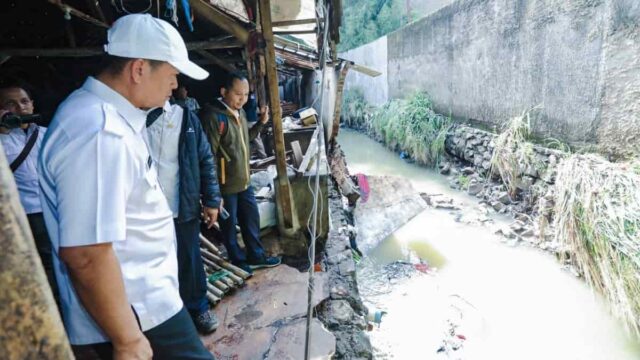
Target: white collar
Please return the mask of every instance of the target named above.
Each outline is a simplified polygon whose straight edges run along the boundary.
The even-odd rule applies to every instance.
[[[82,87],[85,90],[92,93],[107,102],[114,106],[117,111],[127,122],[134,131],[138,133],[144,129],[146,122],[146,112],[136,107],[120,94],[99,80],[93,77],[88,77]]]

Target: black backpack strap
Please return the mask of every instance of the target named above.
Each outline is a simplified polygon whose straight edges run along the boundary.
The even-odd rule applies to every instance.
[[[31,135],[22,151],[14,160],[10,165],[11,172],[15,172],[17,168],[19,168],[27,157],[35,145],[40,130],[36,127],[35,131]]]

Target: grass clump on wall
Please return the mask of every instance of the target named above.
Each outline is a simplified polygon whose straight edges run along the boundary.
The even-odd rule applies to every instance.
[[[434,166],[438,164],[445,150],[445,143],[446,135],[452,123],[450,118],[434,112],[431,101],[425,93],[417,92],[408,98],[392,100],[379,108],[375,108],[367,103],[361,91],[356,89],[345,92],[343,99],[342,116],[343,124],[349,127],[363,130],[382,142],[391,150],[407,152],[415,161],[423,165]]]
[[[492,172],[499,175],[506,186],[511,196],[515,196],[521,176],[527,167],[532,167],[541,169],[545,166],[539,162],[534,153],[533,144],[530,140],[531,134],[531,109],[520,115],[511,119],[504,131],[497,136],[491,162],[492,166]]]
[[[636,334],[640,334],[640,175],[634,169],[634,165],[610,163],[595,155],[573,155],[559,164],[555,193],[554,223],[556,240],[568,247],[574,263],[592,287],[605,296],[612,306],[613,313],[623,320],[627,328]]]

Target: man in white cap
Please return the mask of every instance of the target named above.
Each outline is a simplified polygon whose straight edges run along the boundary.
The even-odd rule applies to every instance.
[[[198,337],[196,330],[180,298],[178,289],[176,243],[172,213],[159,185],[156,165],[150,156],[146,134],[146,109],[162,106],[176,87],[178,72],[201,81],[209,75],[206,71],[189,61],[186,46],[176,29],[166,22],[147,15],[128,15],[117,20],[108,32],[106,65],[97,78],[89,77],[81,88],[72,93],[59,107],[43,142],[39,163],[43,210],[54,253],[54,264],[59,285],[63,318],[70,341],[75,345],[93,344],[101,358],[126,359],[206,359],[213,359]]]

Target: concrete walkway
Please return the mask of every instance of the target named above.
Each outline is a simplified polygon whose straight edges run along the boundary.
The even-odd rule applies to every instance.
[[[214,309],[221,326],[212,334],[201,338],[217,360],[290,359],[304,359],[305,333],[307,302],[307,274],[285,265],[270,269],[257,270],[252,278],[248,279],[245,285],[230,296],[226,296]],[[335,351],[335,337],[316,319],[312,320],[312,359],[330,359]],[[320,272],[316,277],[313,304],[317,305],[329,296],[326,274]]]

